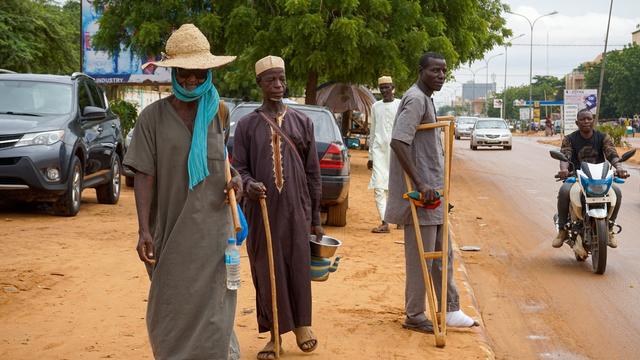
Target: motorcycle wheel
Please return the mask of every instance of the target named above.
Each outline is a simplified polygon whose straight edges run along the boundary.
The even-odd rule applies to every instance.
[[[592,268],[594,273],[599,274],[604,274],[606,267],[607,255],[607,251],[609,232],[606,219],[594,219],[595,226],[594,229],[594,233],[591,240]]]

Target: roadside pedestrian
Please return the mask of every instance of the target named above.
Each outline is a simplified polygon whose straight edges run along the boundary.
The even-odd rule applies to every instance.
[[[389,169],[390,155],[391,151],[390,144],[393,125],[397,110],[400,103],[399,99],[394,98],[394,85],[391,76],[383,76],[378,79],[379,89],[383,99],[375,102],[372,106],[371,111],[371,121],[369,129],[369,147],[367,168],[373,171],[372,173],[368,188],[374,190],[374,197],[380,218],[382,224],[370,230],[374,233],[389,233],[389,225],[385,222],[384,217],[388,195]]]
[[[553,124],[549,115],[547,115],[545,121],[545,136],[552,136],[554,131],[553,130]]]
[[[271,339],[258,354],[258,359],[275,359],[275,337],[293,330],[299,348],[304,352],[312,352],[318,345],[318,341],[311,329],[312,314],[309,233],[321,237],[324,233],[320,220],[321,183],[319,163],[315,144],[313,123],[306,115],[282,103],[286,85],[285,64],[281,57],[268,56],[255,63],[256,81],[262,92],[263,101],[261,106],[238,121],[234,136],[233,164],[241,175],[246,193],[244,208],[250,226],[247,247],[256,294],[257,319],[260,333],[270,331]],[[271,230],[276,282],[279,334],[273,334],[273,317],[271,299],[271,291],[265,233],[259,200],[266,197]]]
[[[420,226],[422,241],[426,252],[442,250],[442,232],[450,229],[444,229],[443,222],[444,210],[442,204],[434,209],[417,208],[419,224],[413,224],[410,209],[410,203],[402,197],[407,190],[404,178],[405,172],[412,179],[414,189],[420,192],[425,200],[432,201],[437,198],[435,189],[443,189],[444,163],[444,153],[440,129],[417,131],[419,124],[436,122],[435,106],[431,97],[434,91],[440,90],[445,80],[447,69],[446,62],[443,56],[437,53],[427,52],[421,58],[419,64],[419,78],[404,95],[399,106],[392,132],[389,186],[389,197],[385,214],[385,222],[404,225],[405,260],[406,270],[405,299],[405,309],[406,317],[402,327],[411,330],[429,333],[433,332],[432,322],[425,316],[426,305],[425,298],[426,291],[420,261],[426,261],[419,256],[414,226]],[[446,307],[446,324],[452,327],[470,327],[478,324],[460,309],[459,297],[454,278],[454,263],[452,247],[449,243],[448,262],[448,271],[447,304],[439,304],[440,308]],[[427,261],[428,268],[432,277],[438,301],[441,299],[442,260],[437,259]],[[447,238],[451,241],[451,235]]]
[[[228,184],[225,179],[225,154],[221,114],[228,113],[220,102],[218,93],[212,82],[212,70],[234,60],[235,56],[215,56],[210,53],[210,45],[205,36],[193,24],[184,24],[169,37],[166,44],[166,57],[152,65],[171,68],[173,95],[155,102],[141,111],[124,163],[135,172],[135,195],[139,227],[138,255],[146,265],[151,280],[146,320],[151,345],[155,359],[239,359],[237,340],[233,331],[237,291],[227,290],[224,254],[228,238],[233,237],[232,220],[225,193],[232,187],[239,192],[242,188],[241,178],[237,173]]]

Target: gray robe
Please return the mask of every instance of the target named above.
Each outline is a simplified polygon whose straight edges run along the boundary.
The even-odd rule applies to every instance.
[[[187,159],[191,142],[191,134],[167,99],[156,101],[140,114],[130,146],[124,160],[124,165],[141,172],[155,177],[154,195],[150,217],[150,228],[152,232],[157,262],[153,268],[149,268],[151,280],[147,312],[147,326],[151,345],[156,359],[228,359],[236,302],[236,291],[227,290],[224,257],[227,239],[232,236],[232,224],[229,207],[225,203],[224,148],[223,135],[219,122],[215,118],[208,130],[208,164],[210,175],[192,190],[188,189]]]

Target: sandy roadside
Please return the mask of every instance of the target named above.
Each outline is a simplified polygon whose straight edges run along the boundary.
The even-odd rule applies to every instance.
[[[6,359],[151,359],[144,319],[148,282],[145,272],[134,251],[137,229],[132,189],[125,189],[117,206],[96,205],[93,191],[86,191],[80,214],[74,218],[58,218],[29,209],[0,208],[0,358]],[[344,244],[338,253],[342,258],[340,268],[324,283],[313,283],[314,329],[321,343],[315,353],[305,354],[298,350],[291,334],[284,335],[285,358],[342,359],[413,359],[434,356],[443,359],[485,359],[494,357],[481,328],[460,330],[450,329],[445,349],[435,348],[433,336],[402,330],[404,291],[404,261],[401,230],[394,230],[389,234],[371,234],[370,230],[378,221],[372,190],[367,189],[369,173],[366,169],[366,152],[352,151],[352,177],[348,226],[343,228],[326,227],[327,234],[342,240]],[[267,339],[258,333],[255,317],[255,295],[249,274],[248,259],[243,257],[243,282],[239,294],[236,329],[241,345],[242,359],[253,359]],[[462,309],[476,318],[480,318],[462,262],[456,263],[456,279],[460,291]]]

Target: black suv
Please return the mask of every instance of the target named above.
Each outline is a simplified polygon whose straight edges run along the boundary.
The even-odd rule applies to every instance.
[[[79,73],[68,76],[25,74],[0,74],[0,200],[35,201],[53,202],[53,211],[58,215],[73,216],[79,212],[82,189],[95,188],[99,204],[117,204],[120,193],[121,160],[123,153],[123,139],[119,118],[110,110],[105,94],[89,76]]]
[[[317,152],[320,163],[322,183],[322,189],[321,210],[327,214],[326,225],[337,226],[345,226],[348,206],[348,200],[350,177],[350,163],[348,151],[342,140],[340,132],[333,114],[324,107],[305,105],[286,104],[306,115],[314,122],[314,130]],[[233,154],[233,136],[238,120],[261,105],[257,103],[241,103],[234,108],[230,115],[230,134],[227,144],[229,154]]]

